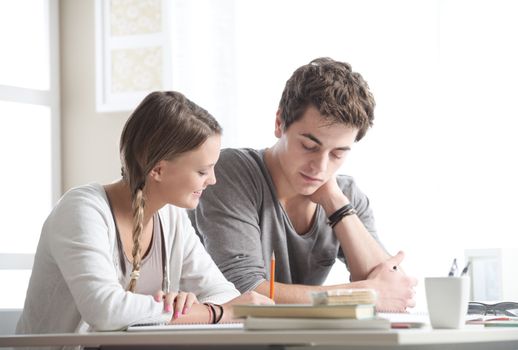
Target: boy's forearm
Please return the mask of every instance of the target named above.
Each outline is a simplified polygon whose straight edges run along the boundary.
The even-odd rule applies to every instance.
[[[275,290],[274,301],[279,304],[308,304],[312,302],[311,293],[321,291],[342,288],[363,288],[367,287],[364,281],[355,282],[344,284],[325,286],[302,285],[298,284],[287,284],[276,282],[275,285]],[[269,296],[269,281],[265,281],[256,287],[255,291],[266,296]]]
[[[372,237],[356,214],[344,217],[333,229],[339,241],[344,254],[347,258],[349,271],[350,271],[352,281],[358,281],[366,279],[369,274],[375,267],[389,258],[389,256],[377,241]]]
[[[377,241],[374,239],[360,219],[359,215],[353,214],[341,218],[335,225],[333,229],[336,236],[340,243],[343,253],[347,258],[348,266],[351,276],[351,281],[358,281],[366,279],[369,273],[379,264],[386,260],[389,256]],[[341,192],[336,191],[325,197],[321,204],[328,217],[344,206],[351,203],[349,199]]]

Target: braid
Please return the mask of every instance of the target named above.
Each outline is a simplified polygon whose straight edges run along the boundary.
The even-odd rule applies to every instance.
[[[132,230],[133,246],[132,255],[133,259],[131,277],[127,290],[134,292],[135,290],[137,281],[139,277],[140,269],[141,258],[141,253],[140,240],[142,235],[143,229],[143,223],[144,209],[145,201],[143,195],[142,187],[138,188],[133,197],[133,232]]]

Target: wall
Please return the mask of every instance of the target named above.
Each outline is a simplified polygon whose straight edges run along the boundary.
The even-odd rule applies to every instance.
[[[91,182],[108,183],[118,178],[120,173],[120,163],[118,153],[118,144],[119,136],[128,113],[96,113],[95,105],[95,4],[93,0],[86,1],[60,1],[61,71],[61,106],[62,168],[62,190],[66,191],[72,187]]]

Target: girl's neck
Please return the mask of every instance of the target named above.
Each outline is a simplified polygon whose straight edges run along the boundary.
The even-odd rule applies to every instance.
[[[128,217],[132,217],[133,213],[133,204],[132,200],[131,191],[128,183],[121,179],[116,182],[104,186],[111,203],[115,210],[124,216]],[[145,188],[143,194],[145,199],[144,214],[144,219],[143,221],[144,225],[150,221],[152,217],[159,208],[154,208],[152,199],[147,194]]]

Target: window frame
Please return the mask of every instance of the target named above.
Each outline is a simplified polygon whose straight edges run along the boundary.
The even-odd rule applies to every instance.
[[[51,127],[50,131],[51,135],[51,182],[49,185],[51,189],[51,202],[53,206],[61,196],[61,188],[62,184],[61,175],[61,162],[60,89],[60,85],[59,38],[59,5],[58,0],[46,0],[48,28],[49,61],[49,80],[50,82],[48,90],[43,90],[4,85],[0,85],[0,101],[14,102],[24,104],[29,104],[46,106],[50,108]],[[31,270],[34,258],[34,253],[30,254],[22,253],[4,253],[0,252],[0,270]]]

